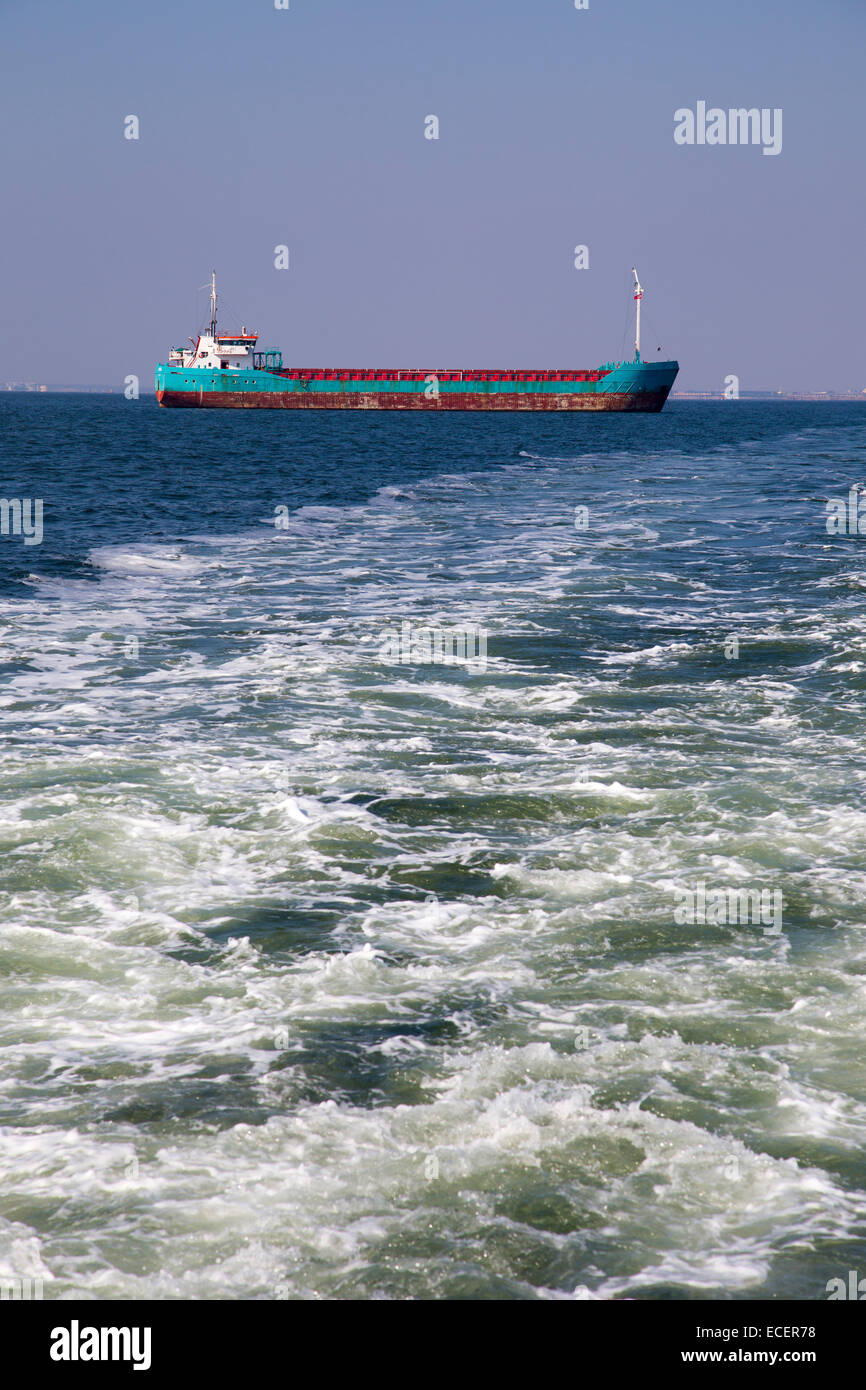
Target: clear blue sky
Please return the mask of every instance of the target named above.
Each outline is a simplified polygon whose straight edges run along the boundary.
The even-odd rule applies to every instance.
[[[719,385],[733,372],[744,388],[866,388],[863,342],[866,5],[860,0],[591,0],[587,12],[564,0],[297,0],[284,12],[267,0],[63,0],[1,4],[4,231],[0,379],[113,383],[134,372],[150,390],[154,364],[198,329],[205,299],[196,293],[215,265],[226,304],[296,365],[589,367],[622,353],[633,262],[647,290],[644,350],[681,360],[680,388]],[[677,147],[673,112],[701,101],[718,106],[783,108],[783,150],[777,158],[752,147]],[[290,246],[291,270],[274,270],[274,246]],[[574,245],[590,246],[590,269],[573,270]],[[124,116],[140,117],[140,140],[123,139]],[[439,117],[440,140],[424,139],[424,117]]]

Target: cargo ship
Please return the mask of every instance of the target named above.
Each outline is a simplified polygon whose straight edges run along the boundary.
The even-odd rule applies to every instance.
[[[157,365],[155,379],[157,400],[162,407],[235,408],[536,411],[540,410],[661,411],[678,372],[677,361],[644,361],[640,351],[640,307],[644,292],[633,268],[636,313],[635,354],[631,361],[609,362],[590,370],[528,370],[321,368],[285,367],[280,349],[257,349],[258,335],[243,327],[239,333],[220,333],[217,329],[217,297],[215,272],[211,280],[209,331],[189,339],[192,348],[171,348],[168,361]]]

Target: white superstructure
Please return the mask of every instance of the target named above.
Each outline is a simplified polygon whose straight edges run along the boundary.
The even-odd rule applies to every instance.
[[[256,333],[248,333],[244,326],[239,334],[218,334],[216,314],[217,296],[215,285],[215,271],[211,283],[211,315],[208,333],[199,335],[191,348],[171,348],[169,355],[169,364],[185,368],[217,370],[245,369],[250,371],[253,367],[253,353],[258,337]]]

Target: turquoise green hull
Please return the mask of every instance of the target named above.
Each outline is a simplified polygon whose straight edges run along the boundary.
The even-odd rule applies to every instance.
[[[338,373],[298,369],[219,370],[159,364],[155,380],[158,403],[166,407],[227,408],[494,410],[661,410],[678,372],[677,362],[632,362],[608,364],[591,372],[461,372],[449,371],[403,374],[362,370]]]

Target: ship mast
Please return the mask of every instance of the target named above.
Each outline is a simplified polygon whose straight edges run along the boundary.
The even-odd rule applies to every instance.
[[[643,290],[640,284],[636,269],[632,266],[632,271],[634,278],[634,298],[636,305],[636,318],[635,359],[636,363],[640,361],[640,315],[641,301],[643,297]]]
[[[210,337],[216,338],[216,329],[217,325],[216,314],[217,295],[215,285],[215,269],[212,274],[210,301],[211,310],[210,329]]]

